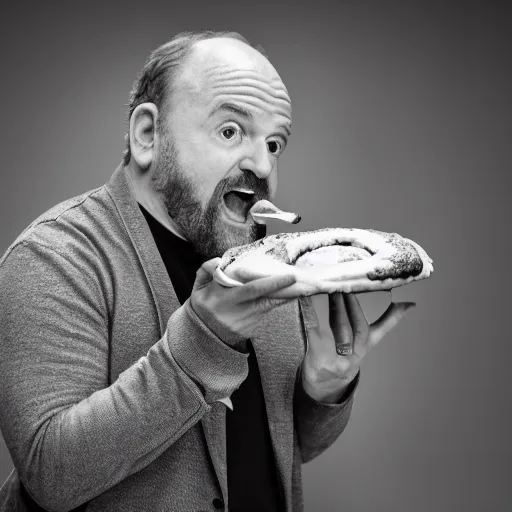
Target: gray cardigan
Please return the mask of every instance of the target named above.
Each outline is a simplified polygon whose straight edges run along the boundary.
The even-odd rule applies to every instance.
[[[38,218],[17,238],[0,261],[0,427],[16,467],[0,492],[0,510],[16,510],[14,504],[22,501],[19,491],[20,480],[34,500],[49,511],[67,511],[87,501],[87,511],[212,511],[222,502],[228,507],[226,464],[225,417],[226,400],[248,375],[247,355],[234,350],[222,341],[229,333],[217,337],[191,308],[189,299],[181,307],[144,217],[138,207],[130,181],[121,165],[106,185],[59,204]],[[305,394],[299,381],[306,340],[299,300],[272,310],[258,337],[252,339],[260,369],[274,452],[288,512],[303,510],[301,466],[328,448],[346,427],[354,394],[338,406],[318,403]]]

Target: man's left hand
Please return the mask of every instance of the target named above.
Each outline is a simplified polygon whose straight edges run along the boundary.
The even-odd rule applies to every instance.
[[[302,364],[302,382],[304,389],[308,395],[319,402],[336,403],[342,398],[350,383],[358,373],[361,362],[371,348],[378,344],[383,337],[395,327],[416,303],[409,302],[391,303],[385,312],[373,323],[369,324],[355,295],[351,293],[331,293],[329,297],[329,330],[321,325],[316,314],[315,301],[318,307],[319,296],[308,297],[303,303],[307,318],[305,320],[308,338],[308,349]],[[349,354],[339,355],[347,352],[347,346]]]

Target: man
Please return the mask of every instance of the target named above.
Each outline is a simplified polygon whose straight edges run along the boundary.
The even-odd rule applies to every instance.
[[[1,510],[197,511],[202,510],[302,510],[301,466],[331,445],[347,425],[362,358],[401,318],[411,304],[395,304],[373,325],[369,327],[354,295],[335,294],[330,298],[332,334],[305,320],[299,303],[287,290],[294,278],[247,276],[252,282],[230,290],[213,281],[211,275],[225,249],[263,237],[250,219],[243,220],[242,204],[224,198],[226,193],[239,188],[271,201],[276,193],[278,159],[286,146],[291,124],[291,106],[286,88],[267,58],[238,34],[208,33],[181,34],[152,53],[132,91],[125,159],[106,185],[56,206],[31,224],[12,245],[0,262],[0,426],[16,467],[0,493]],[[354,354],[345,357],[336,354],[334,341],[354,344]]]

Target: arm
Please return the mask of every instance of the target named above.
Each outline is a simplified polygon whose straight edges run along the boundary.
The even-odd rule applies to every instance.
[[[17,246],[0,266],[0,426],[23,484],[37,503],[50,510],[69,510],[91,499],[152,462],[204,416],[214,401],[230,395],[247,375],[247,356],[227,346],[201,322],[192,310],[188,301],[170,317],[164,336],[153,345],[146,356],[124,371],[114,383],[107,387],[109,351],[109,322],[105,299],[91,269],[80,268],[71,260],[45,246],[29,242]]]

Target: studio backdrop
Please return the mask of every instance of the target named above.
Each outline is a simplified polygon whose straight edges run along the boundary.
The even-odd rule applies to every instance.
[[[393,299],[417,301],[417,308],[365,359],[351,419],[345,432],[329,450],[303,467],[306,511],[386,512],[512,511],[510,476],[512,471],[510,372],[512,353],[509,330],[510,242],[511,48],[511,15],[506,2],[289,1],[281,2],[147,2],[12,2],[0,12],[1,112],[0,250],[2,254],[30,222],[55,204],[105,183],[119,164],[123,150],[129,89],[150,51],[182,30],[237,30],[254,44],[261,44],[286,85],[293,103],[293,128],[289,145],[281,160],[276,203],[281,209],[300,213],[303,221],[296,227],[269,222],[269,233],[330,227],[363,227],[399,233],[420,243],[434,260],[435,272],[431,278],[393,291]],[[13,467],[6,445],[0,441],[0,481],[4,481]]]

